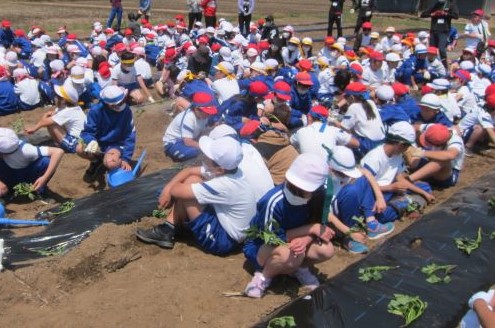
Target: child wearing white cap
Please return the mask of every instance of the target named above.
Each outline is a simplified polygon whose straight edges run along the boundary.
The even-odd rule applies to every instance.
[[[231,137],[227,136],[216,139],[206,136],[202,136],[199,141],[199,146],[204,156],[204,160],[201,166],[185,168],[172,178],[164,187],[159,198],[159,208],[173,207],[164,223],[148,230],[138,229],[136,233],[137,238],[148,243],[152,243],[164,248],[173,248],[175,243],[176,226],[184,226],[191,230],[197,243],[204,251],[218,255],[226,254],[238,247],[245,238],[245,231],[249,226],[249,222],[256,212],[256,202],[254,194],[238,167],[243,157],[241,146],[239,142]]]
[[[22,182],[32,183],[35,191],[43,193],[47,184],[55,172],[64,154],[63,150],[55,147],[35,146],[20,140],[12,129],[4,128],[0,128],[0,197],[4,196],[10,192],[14,186]]]
[[[245,292],[248,297],[261,298],[265,293],[273,278],[282,274],[292,274],[296,277],[303,287],[313,290],[319,286],[318,278],[310,272],[308,265],[323,262],[331,258],[335,252],[331,240],[334,235],[334,231],[328,227],[319,223],[319,218],[312,217],[310,200],[321,191],[327,177],[329,168],[325,158],[314,154],[306,153],[298,156],[286,172],[286,181],[270,190],[258,203],[257,211],[250,224],[250,230],[262,232],[268,230],[274,233],[286,245],[274,244],[265,244],[260,237],[253,237],[247,240],[243,249],[245,255],[248,260],[256,269],[254,276],[246,287]]]
[[[102,170],[102,163],[105,168],[110,170],[120,168],[127,171],[131,170],[130,162],[134,153],[136,137],[136,132],[134,124],[132,111],[126,102],[127,90],[116,86],[108,86],[103,89],[100,94],[100,102],[92,106],[88,113],[84,128],[80,135],[83,142],[78,144],[76,148],[76,153],[83,158],[93,161],[86,172],[83,179],[88,183],[94,181]]]
[[[27,70],[24,68],[16,68],[13,73],[13,76],[15,83],[14,89],[16,94],[19,96],[19,110],[32,110],[41,105],[41,96],[38,88],[39,82],[28,74]]]
[[[80,107],[77,105],[79,97],[77,91],[69,85],[62,86],[54,85],[55,101],[55,109],[45,113],[39,121],[33,127],[26,127],[25,132],[28,134],[32,134],[41,128],[46,127],[50,135],[56,144],[68,153],[75,153],[81,131],[84,127],[86,116]]]
[[[222,61],[215,66],[216,70],[213,83],[211,85],[212,90],[214,91],[217,96],[219,104],[221,104],[226,100],[230,98],[235,95],[240,93],[239,85],[235,75],[235,71],[234,67],[231,63],[226,61]]]

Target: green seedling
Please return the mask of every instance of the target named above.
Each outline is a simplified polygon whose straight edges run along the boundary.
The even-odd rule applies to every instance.
[[[400,267],[398,266],[372,266],[374,267],[370,267],[360,268],[358,272],[359,274],[359,279],[364,282],[377,281],[381,280],[383,277],[382,271],[383,272],[394,269],[398,269]]]
[[[493,196],[489,199],[488,203],[489,207],[493,210],[495,210],[495,196]]]
[[[12,124],[12,131],[13,129],[16,134],[19,134],[23,132],[25,127],[24,126],[24,119],[22,115],[19,115]]]
[[[246,231],[246,238],[251,240],[259,238],[263,240],[264,244],[272,246],[289,246],[286,242],[279,238],[274,231],[279,230],[279,225],[276,221],[272,219],[267,225],[266,224],[263,230],[262,230],[255,226],[250,227]]]
[[[292,316],[282,316],[284,317],[279,317],[271,319],[268,324],[267,328],[283,328],[296,327],[296,323],[294,317]]]
[[[356,224],[355,224],[351,227],[350,228],[346,234],[347,235],[349,235],[353,233],[364,233],[366,236],[368,231],[367,226],[364,217],[358,217],[354,216],[353,215],[352,220],[356,221]]]
[[[21,197],[23,196],[28,198],[29,200],[34,201],[37,197],[36,191],[34,189],[33,184],[23,182],[18,184],[13,187],[14,193],[14,197]]]
[[[417,319],[423,314],[426,309],[428,304],[420,299],[419,296],[412,296],[401,294],[394,294],[394,299],[391,300],[388,305],[388,311],[389,313],[401,316],[405,319],[404,327],[409,325]]]
[[[466,237],[456,238],[454,240],[456,245],[458,249],[469,255],[475,250],[479,248],[481,244],[482,238],[482,231],[481,226],[478,230],[477,237],[476,239],[470,239]]]
[[[153,217],[158,218],[165,218],[167,214],[165,210],[155,209],[154,211],[153,209],[152,215]]]
[[[66,201],[59,206],[57,211],[55,212],[51,212],[51,214],[56,216],[70,212],[75,206],[75,205],[74,201]]]
[[[426,275],[426,281],[429,283],[434,284],[442,282],[447,283],[451,282],[451,278],[450,275],[457,266],[455,265],[439,265],[435,263],[428,264],[430,265],[422,267],[421,271]]]

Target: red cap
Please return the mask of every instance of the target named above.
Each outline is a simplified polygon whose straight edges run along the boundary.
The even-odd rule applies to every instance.
[[[427,53],[429,54],[438,55],[439,51],[439,49],[437,47],[431,46],[427,48]]]
[[[310,73],[305,72],[300,72],[296,74],[295,78],[297,82],[297,83],[308,86],[312,86],[313,84]]]
[[[155,36],[155,34],[151,33],[149,33],[145,35],[145,38],[150,41],[153,40],[154,40]]]
[[[365,29],[372,29],[372,25],[371,22],[365,22],[362,24],[362,28]]]
[[[124,32],[124,35],[127,36],[132,35],[133,33],[132,29],[128,28],[126,28]]]
[[[192,105],[197,108],[209,115],[214,115],[217,113],[217,109],[213,102],[214,101],[213,97],[209,94],[205,92],[199,92],[195,93],[192,99]]]
[[[359,82],[353,82],[349,84],[348,84],[346,88],[345,89],[345,94],[349,95],[354,94],[358,94],[362,93],[367,92],[367,88],[366,87],[363,83]]]
[[[129,43],[128,46],[129,50],[131,50],[131,51],[135,49],[135,48],[140,46],[139,42],[134,41],[134,42]]]
[[[149,22],[146,18],[142,18],[140,22],[142,25],[148,24]]]
[[[180,14],[177,14],[175,17],[176,20],[184,20],[184,15]]]
[[[358,57],[354,51],[352,50],[347,50],[345,51],[344,52],[345,56],[350,60],[354,60],[358,59]]]
[[[260,51],[267,50],[270,48],[270,44],[267,40],[263,40],[261,41],[260,41],[258,46],[260,50]]]
[[[197,39],[198,41],[198,43],[208,44],[209,43],[209,39],[208,36],[204,35],[202,35]]]
[[[5,66],[0,65],[0,78],[3,78],[7,76],[7,71],[5,67]]]
[[[111,28],[106,28],[104,31],[105,34],[112,34],[116,32]]]
[[[311,70],[313,66],[312,62],[308,59],[302,59],[300,60],[299,61],[297,65],[300,70],[304,71],[309,71]]]
[[[10,29],[11,25],[10,21],[6,20],[2,20],[2,27],[9,27]]]
[[[372,60],[381,61],[385,60],[383,53],[376,51],[374,51],[369,54],[369,58]]]
[[[219,43],[215,43],[211,46],[211,50],[215,53],[217,53],[220,49],[222,47]]]
[[[488,40],[488,47],[495,47],[495,40],[490,40],[492,39]]]
[[[144,25],[144,28],[148,28],[146,29],[152,30],[153,29],[153,25],[150,23],[148,23]]]
[[[109,66],[107,62],[102,62],[99,66],[98,73],[99,71],[100,76],[104,78],[104,79],[108,79],[111,75],[110,67]],[[107,65],[100,65],[104,63],[107,63]]]
[[[291,89],[290,85],[286,82],[282,80],[275,82],[273,86],[273,91],[276,97],[285,101],[290,101],[291,99]]]
[[[430,87],[426,84],[421,87],[421,95],[423,96],[427,94],[432,93],[434,91],[433,88]]]
[[[488,107],[494,110],[495,110],[495,94],[491,94],[485,98],[486,104]]]
[[[178,23],[176,26],[176,27],[178,30],[181,29],[185,29],[187,28],[185,24],[183,23]]]
[[[453,75],[467,82],[471,81],[471,75],[468,71],[464,70],[456,70]]]
[[[266,83],[265,83],[261,81],[254,81],[249,84],[249,94],[256,97],[265,97],[269,92],[269,88]]]
[[[73,33],[69,34],[68,34],[66,38],[67,41],[75,41],[77,39],[77,35]]]
[[[246,122],[240,130],[240,132],[239,130],[240,136],[245,137],[249,136],[253,134],[259,129],[260,125],[260,121],[254,120],[250,120]]]
[[[495,94],[495,84],[492,84],[486,88],[485,91],[485,97],[487,97],[492,94]]]
[[[484,13],[485,14],[483,10],[482,9],[478,9],[474,11],[470,14],[475,15],[477,15],[481,17],[484,17]]]
[[[175,48],[168,48],[170,49],[166,49],[164,59],[163,58],[164,63],[168,63],[172,62],[174,58],[175,58],[177,53]]]
[[[105,40],[101,40],[101,42],[100,40],[98,44],[101,48],[105,48],[107,43],[106,42]]]
[[[408,86],[399,82],[396,82],[391,85],[394,92],[397,97],[400,97],[404,95],[409,93],[409,91],[410,91]]]
[[[258,24],[259,25],[264,25],[265,23],[265,19],[261,18],[260,19],[259,18],[257,22]]]
[[[114,51],[118,52],[122,52],[126,50],[126,45],[124,43],[120,42],[120,43],[115,44],[114,49]]]
[[[451,136],[451,131],[445,126],[441,124],[434,124],[429,126],[425,132],[420,135],[419,140],[422,146],[431,147],[435,146],[438,147],[443,146],[447,143]]]
[[[176,27],[174,26],[176,25],[175,22],[169,21],[165,23],[167,24],[166,25],[170,28]]]
[[[312,107],[312,108],[309,112],[309,114],[316,118],[324,119],[328,118],[329,113],[327,108],[321,105],[319,105]]]
[[[325,39],[325,44],[328,45],[333,45],[335,43],[335,39],[331,36],[327,36]]]
[[[351,73],[352,73],[356,74],[359,79],[362,79],[363,67],[358,63],[352,63],[349,67]]]
[[[26,36],[25,31],[22,29],[16,29],[14,33],[16,37],[21,37]]]

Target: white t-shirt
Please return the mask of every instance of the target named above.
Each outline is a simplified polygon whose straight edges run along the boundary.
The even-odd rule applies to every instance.
[[[367,119],[366,113],[361,103],[354,103],[350,105],[341,122],[343,127],[349,131],[353,130],[356,134],[362,137],[365,137],[373,141],[382,141],[385,137],[385,130],[382,122],[380,116],[379,112],[376,106],[372,101],[367,101],[369,102],[375,115],[375,118],[371,120]]]
[[[454,94],[449,92],[447,95],[439,95],[441,107],[440,109],[447,117],[451,122],[454,122],[454,118],[456,117],[460,117],[462,116],[461,109],[460,109]]]
[[[252,144],[248,143],[242,142],[242,146],[243,158],[239,166],[242,171],[244,176],[254,193],[256,202],[275,186],[274,185],[271,175],[266,165],[264,160],[256,148]]]
[[[298,149],[300,153],[311,153],[322,156],[326,159],[328,155],[327,151],[322,146],[323,144],[332,150],[337,145],[346,145],[351,141],[352,135],[341,129],[339,129],[333,126],[326,126],[322,133],[320,132],[323,122],[313,122],[311,125],[301,128],[291,135],[290,141],[293,146]]]
[[[473,111],[472,111],[464,116],[459,122],[458,126],[462,132],[477,124],[481,125],[485,129],[494,127],[493,117],[487,112],[483,109],[479,108]]]
[[[68,134],[74,137],[78,138],[81,132],[84,127],[86,116],[81,107],[77,106],[73,107],[68,107],[59,111],[58,107],[55,111],[55,114],[51,117],[55,123],[59,125],[64,127]]]
[[[481,78],[477,75],[475,74],[471,74],[472,80],[469,82],[473,93],[478,100],[478,101],[483,98],[484,98],[486,88],[492,84],[488,78]],[[479,104],[482,105],[482,103]]]
[[[487,40],[491,35],[489,28],[489,27],[486,21],[481,21],[479,24],[475,25],[471,24],[473,23],[468,23],[465,27],[465,35],[469,35],[474,33],[479,36],[480,36],[480,38],[476,37],[466,37],[465,40],[465,45],[466,47],[475,48],[480,41]]]
[[[385,186],[389,185],[393,183],[397,175],[401,174],[405,169],[403,158],[401,155],[395,155],[391,157],[388,157],[384,150],[384,146],[382,145],[375,148],[366,154],[361,161],[361,166],[371,171],[375,178],[379,186]]]
[[[194,113],[191,109],[187,109],[187,110],[181,113],[174,118],[167,128],[165,134],[163,138],[164,145],[168,144],[173,143],[184,138],[189,138],[197,140],[201,133],[204,131],[208,121],[208,119],[198,119]]]
[[[137,74],[138,75],[142,76],[142,78],[146,80],[152,78],[152,72],[150,64],[144,59],[142,58],[140,58],[134,63]]]
[[[464,85],[464,86],[460,87],[457,92],[458,94],[462,94],[462,99],[459,100],[458,105],[461,110],[465,113],[469,113],[478,109],[478,103],[475,96],[469,88],[470,87]]]
[[[15,84],[14,89],[15,92],[23,103],[31,106],[35,105],[39,103],[41,99],[40,94],[38,88],[38,81],[30,78],[26,78],[21,81]]]
[[[336,59],[335,66],[339,67],[343,66],[347,66],[349,65],[349,61],[343,54]]]
[[[113,68],[119,64],[120,64],[121,59],[120,58],[117,54],[116,52],[112,52],[109,56],[108,61]]]
[[[320,84],[320,89],[319,87],[318,93],[322,94],[326,94],[330,93],[334,94],[338,89],[335,85],[334,82],[334,73],[330,68],[326,68],[318,74],[318,80]]]
[[[242,170],[238,170],[235,174],[230,174],[216,177],[206,182],[191,184],[192,190],[199,204],[204,205],[213,205],[219,222],[228,235],[237,241],[242,242],[245,237],[245,231],[249,226],[250,221],[256,213],[256,201],[254,193],[249,184],[243,175]]]
[[[377,69],[379,70],[374,71],[369,67],[365,67],[363,73],[363,84],[371,86],[376,88],[383,84],[383,82],[385,79],[385,74],[383,70],[383,68]]]
[[[21,145],[20,141],[20,146],[14,153],[3,155],[3,159],[7,165],[13,169],[21,169],[25,168],[42,156],[48,156],[48,147],[43,146],[37,147],[28,143]]]
[[[439,58],[436,58],[431,62],[427,60],[426,62],[428,67],[428,71],[431,73],[435,73],[442,77],[446,76],[447,74],[447,72],[443,64]]]
[[[212,90],[216,93],[219,103],[222,104],[226,100],[232,97],[232,96],[240,93],[238,82],[236,79],[230,79],[226,77],[221,79],[215,80],[211,86]]]
[[[124,73],[121,69],[121,65],[120,63],[114,67],[111,72],[112,79],[117,81],[117,82],[119,86],[123,86],[135,83],[137,83],[137,76],[140,76],[139,75],[136,71],[136,70],[135,66],[131,67],[127,73]]]
[[[384,53],[389,52],[394,44],[393,38],[388,38],[386,35],[381,41],[380,43],[384,52]]]

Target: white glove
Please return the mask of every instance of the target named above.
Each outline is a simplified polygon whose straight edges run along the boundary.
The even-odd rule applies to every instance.
[[[355,12],[356,11],[352,8],[352,10],[351,8],[349,12],[351,13],[349,14],[354,14]]]
[[[483,292],[483,291],[475,293],[470,299],[469,298],[468,304],[471,309],[473,309],[474,303],[476,300],[480,299],[484,300],[487,304],[490,304],[491,300],[492,300],[495,293],[495,290],[492,290],[492,289],[487,292]]]
[[[96,140],[92,140],[87,146],[86,145],[85,152],[90,154],[94,154],[98,152],[99,148],[98,142]]]
[[[155,101],[152,96],[150,96],[149,95],[148,100],[150,103],[155,103]]]
[[[303,123],[303,126],[307,126],[308,122],[307,117],[306,115],[302,115],[301,119]]]
[[[372,12],[373,11],[366,11],[365,14],[366,18],[367,17],[371,16]]]
[[[430,80],[431,76],[432,75],[428,72],[430,71],[425,71],[423,75],[424,79],[426,80]]]

